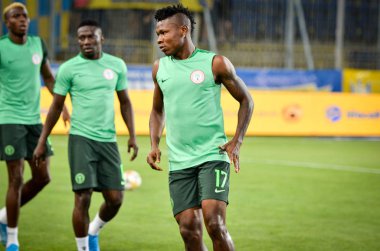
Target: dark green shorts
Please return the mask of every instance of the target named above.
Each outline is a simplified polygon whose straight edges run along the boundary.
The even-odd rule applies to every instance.
[[[210,161],[199,165],[181,170],[173,171],[169,172],[169,190],[171,199],[173,214],[175,215],[187,209],[194,207],[201,206],[201,200],[212,199],[223,201],[228,204],[229,184],[230,168],[230,164],[223,161]]]
[[[72,187],[74,191],[85,189],[94,189],[95,191],[110,190],[124,190],[123,170],[117,144],[116,142],[101,142],[89,139],[85,137],[70,134],[69,136],[68,151],[71,174]]]
[[[0,124],[0,160],[14,160],[25,159],[29,160],[32,159],[34,150],[37,145],[40,135],[42,131],[42,124],[31,125],[13,124]],[[49,156],[53,155],[52,147],[49,139],[46,145],[46,149],[45,156]]]

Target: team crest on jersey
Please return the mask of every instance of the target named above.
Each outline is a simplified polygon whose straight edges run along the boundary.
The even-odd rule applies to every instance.
[[[112,80],[114,77],[115,73],[110,69],[105,69],[103,73],[104,78],[106,78],[108,80]]]
[[[196,84],[199,84],[203,82],[205,78],[205,75],[203,71],[199,70],[196,70],[192,72],[190,76],[192,82]]]
[[[32,59],[33,64],[37,65],[41,63],[41,59],[42,60],[40,55],[38,53],[34,53],[36,54],[33,54]]]

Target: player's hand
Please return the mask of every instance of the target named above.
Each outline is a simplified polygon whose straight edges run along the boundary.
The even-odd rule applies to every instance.
[[[153,169],[158,171],[162,171],[162,169],[156,164],[159,163],[160,163],[161,156],[161,152],[159,148],[153,148],[149,154],[148,154],[147,158],[147,162],[150,166]]]
[[[45,144],[39,143],[38,144],[35,149],[33,155],[32,161],[37,168],[39,167],[41,162],[45,160],[45,154],[46,148]]]
[[[128,143],[128,153],[132,152],[131,151],[131,149],[133,149],[133,153],[130,159],[130,161],[132,161],[137,157],[138,153],[138,149],[139,149],[136,143],[136,139],[134,137],[130,137],[132,138],[129,138]]]
[[[237,172],[238,174],[240,170],[239,155],[240,151],[240,147],[241,143],[237,142],[231,140],[225,144],[221,146],[219,146],[220,152],[226,152],[230,160],[230,162],[234,164],[236,174]]]
[[[70,112],[69,114],[67,107],[65,105],[63,108],[62,114],[62,118],[64,123],[65,129],[70,122],[71,120]]]

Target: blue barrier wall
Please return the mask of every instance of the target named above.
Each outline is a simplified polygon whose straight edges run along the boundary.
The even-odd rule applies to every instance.
[[[289,90],[312,91],[321,91],[342,92],[342,72],[337,70],[315,70],[311,71],[307,70],[292,70],[270,69],[259,69],[237,68],[236,70],[238,75],[246,84],[250,89],[265,90]],[[129,89],[153,89],[153,84],[151,76],[151,67],[143,65],[128,65],[128,73]],[[52,66],[54,72],[57,72],[59,65],[54,63]]]

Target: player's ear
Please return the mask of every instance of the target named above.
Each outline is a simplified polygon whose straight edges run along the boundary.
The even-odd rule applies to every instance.
[[[103,35],[101,37],[101,43],[103,44],[105,39]]]
[[[185,36],[187,35],[189,31],[189,27],[186,25],[182,25],[181,28],[182,35]]]

